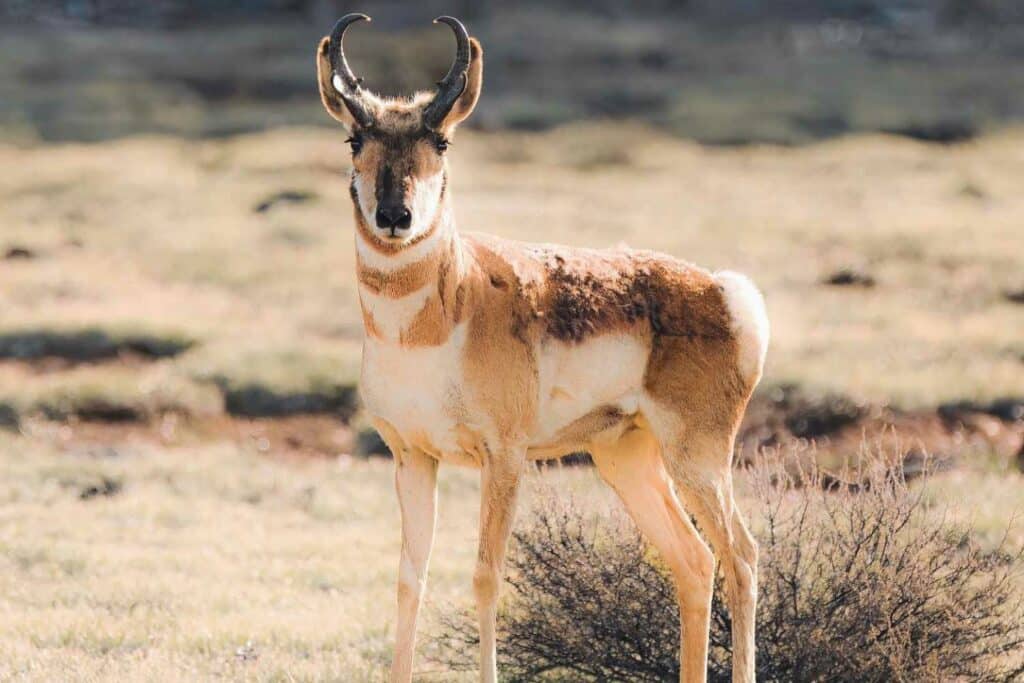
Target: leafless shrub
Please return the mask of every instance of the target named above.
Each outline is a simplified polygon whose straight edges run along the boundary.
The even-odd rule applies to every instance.
[[[819,472],[804,472],[794,478],[777,462],[759,465],[754,476],[755,525],[761,545],[758,623],[758,679],[765,681],[826,681],[1019,680],[1024,673],[1024,601],[1020,579],[1021,555],[1008,553],[1004,542],[995,550],[982,550],[968,530],[952,524],[943,513],[926,505],[925,485],[910,489],[901,475],[880,469],[857,473],[861,485],[856,492],[823,481]],[[517,531],[509,562],[511,587],[500,620],[499,654],[504,675],[511,680],[606,680],[661,681],[678,679],[678,623],[671,583],[661,565],[622,513],[596,515],[552,498],[539,505],[528,522]],[[441,622],[439,657],[447,667],[463,670],[475,668],[476,626],[468,614],[447,614]],[[709,677],[712,681],[730,681],[730,621],[718,589],[712,619]]]

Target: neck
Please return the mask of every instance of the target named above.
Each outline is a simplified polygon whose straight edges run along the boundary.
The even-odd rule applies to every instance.
[[[366,339],[386,343],[396,343],[405,346],[439,345],[445,341],[462,315],[458,292],[464,269],[462,245],[455,227],[454,216],[447,200],[441,203],[433,223],[419,236],[402,245],[392,245],[382,242],[368,231],[360,210],[356,208],[356,244],[358,284]]]

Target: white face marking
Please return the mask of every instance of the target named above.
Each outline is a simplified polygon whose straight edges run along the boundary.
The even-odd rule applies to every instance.
[[[444,181],[444,172],[442,171],[427,178],[412,178],[412,195],[409,207],[412,215],[412,220],[407,239],[411,239],[430,228],[437,214],[441,191]]]
[[[372,185],[368,186],[361,174],[353,173],[353,182],[358,199],[359,207],[364,223],[372,230],[376,230],[375,214],[376,210],[376,201]]]
[[[402,249],[392,255],[380,253],[370,245],[361,233],[356,232],[356,247],[359,260],[364,266],[384,271],[396,269],[421,260],[432,253],[451,237],[452,225],[450,212],[446,210],[443,215],[439,217],[441,224],[434,232],[414,245]]]
[[[356,237],[356,247],[360,262],[367,267],[385,271],[399,268],[421,260],[433,252],[445,241],[450,238],[450,227],[447,221],[439,229],[413,246],[403,249],[392,255],[380,253],[367,243],[366,238],[357,232]]]
[[[442,236],[448,232],[451,219],[450,212],[438,217],[440,196],[444,181],[444,171],[424,179],[413,179],[410,211],[413,217],[409,229],[401,233],[402,239],[392,239],[387,242],[399,245],[413,241],[416,237],[429,230],[436,220],[443,222],[433,234],[410,247],[389,255],[379,253],[357,232],[356,246],[362,263],[369,267],[384,270],[400,267],[419,260],[434,250]],[[353,181],[358,199],[358,206],[364,222],[371,232],[377,232],[375,216],[377,205],[372,186],[359,174],[354,174]],[[381,230],[380,238],[385,240],[385,233]]]

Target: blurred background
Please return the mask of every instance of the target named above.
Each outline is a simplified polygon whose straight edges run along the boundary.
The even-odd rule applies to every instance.
[[[356,3],[327,0],[180,1],[88,0],[31,2],[6,0],[0,4],[3,31],[0,120],[4,140],[101,140],[145,131],[192,136],[215,136],[294,124],[325,125],[316,102],[309,99],[309,46],[342,13],[358,8],[372,12],[374,27],[352,33],[354,66],[383,93],[403,93],[430,86],[448,64],[450,45],[428,20],[445,11],[463,18],[488,49],[488,93],[471,125],[487,129],[539,130],[579,119],[626,118],[647,122],[674,135],[716,144],[801,143],[859,131],[884,131],[937,142],[962,140],[1024,116],[1024,7],[1012,0],[641,0],[637,2],[388,2]]]
[[[827,468],[841,468],[872,450],[913,475],[929,457],[943,470],[934,501],[966,500],[977,508],[972,527],[982,540],[995,536],[1024,501],[1024,88],[1024,5],[1017,0],[704,0],[451,2],[0,0],[0,460],[0,606],[0,678],[106,680],[209,678],[379,680],[389,656],[393,573],[399,539],[389,463],[360,409],[357,390],[362,332],[356,292],[345,134],[322,110],[316,91],[313,49],[342,13],[365,10],[375,21],[351,28],[345,40],[349,62],[370,88],[391,95],[429,88],[448,69],[454,48],[450,32],[429,22],[440,13],[461,17],[485,50],[484,96],[451,148],[454,195],[459,227],[527,240],[658,249],[706,267],[747,272],[765,293],[774,332],[767,370],[740,435],[739,463],[763,449],[788,449]],[[432,576],[437,603],[465,602],[474,551],[477,482],[471,471],[442,476],[441,552]],[[573,488],[596,491],[591,474],[567,473]],[[448,681],[444,665],[422,664],[423,678]]]

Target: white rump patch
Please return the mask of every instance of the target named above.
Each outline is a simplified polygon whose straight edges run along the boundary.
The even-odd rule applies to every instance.
[[[747,276],[731,271],[719,271],[713,275],[722,288],[732,322],[732,329],[737,339],[739,350],[739,368],[742,375],[753,382],[759,379],[762,372],[770,336],[770,329],[764,300],[762,294]]]

